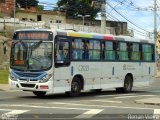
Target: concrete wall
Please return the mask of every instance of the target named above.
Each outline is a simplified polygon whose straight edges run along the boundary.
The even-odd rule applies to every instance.
[[[1,17],[0,22],[0,32],[6,32],[6,37],[12,37],[14,30],[14,19],[13,18],[9,18],[3,19]],[[15,30],[20,29],[35,28],[44,28],[45,24],[46,23],[42,21],[40,22],[31,22],[21,21],[18,19],[16,19],[15,22]]]
[[[52,14],[38,13],[33,13],[21,12],[17,12],[16,15],[16,17],[20,19],[21,20],[26,19],[28,21],[38,21],[37,18],[38,15],[42,15],[41,16],[42,21],[53,21],[51,22],[56,23],[56,20],[61,20],[62,23],[66,23],[66,19],[65,16],[60,15],[62,16],[58,16],[58,14]]]
[[[1,55],[0,60],[0,69],[5,69],[3,68],[8,69],[10,58],[10,53],[11,39],[0,36],[0,57]],[[6,46],[6,51],[7,49],[5,56],[4,53],[4,48],[3,50],[4,46]],[[4,43],[5,41],[5,45]]]

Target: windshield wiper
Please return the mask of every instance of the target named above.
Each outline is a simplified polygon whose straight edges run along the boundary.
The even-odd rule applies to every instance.
[[[27,48],[22,40],[20,40],[20,42],[23,47],[23,48],[27,49]]]
[[[39,47],[42,42],[42,40],[41,40],[37,43],[33,43],[35,44],[31,46],[32,51],[33,50]]]

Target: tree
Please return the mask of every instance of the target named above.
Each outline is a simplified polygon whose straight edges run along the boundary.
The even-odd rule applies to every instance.
[[[44,9],[44,6],[43,5],[40,5],[36,6],[36,8],[39,12],[40,11]]]
[[[95,18],[97,14],[100,10],[101,9],[97,9],[91,6],[92,0],[59,0],[57,3],[58,7],[61,7],[62,6],[66,12],[66,16],[69,17],[75,18],[76,17],[79,15],[84,15],[82,16],[86,15],[90,15],[92,17],[90,18]]]
[[[17,6],[18,7],[23,8],[27,8],[34,7],[38,6],[38,1],[36,0],[16,0]]]

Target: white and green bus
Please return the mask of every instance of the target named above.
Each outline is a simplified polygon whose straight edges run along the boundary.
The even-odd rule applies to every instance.
[[[133,87],[139,87],[148,86],[154,79],[156,71],[155,56],[155,46],[154,42],[147,40],[136,39],[131,37],[121,36],[117,36],[101,34],[78,32],[70,30],[60,30],[38,29],[29,29],[25,30],[18,30],[14,33],[11,50],[10,63],[10,69],[9,84],[11,89],[19,89],[25,91],[32,91],[35,95],[40,96],[49,95],[47,94],[66,93],[72,96],[77,96],[83,91],[93,90],[98,91],[115,88],[117,91],[126,92],[124,93],[131,92]]]

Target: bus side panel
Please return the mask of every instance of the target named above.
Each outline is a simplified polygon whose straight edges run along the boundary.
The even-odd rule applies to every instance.
[[[138,80],[137,86],[149,86],[150,83],[153,82],[155,73],[155,67],[154,63],[148,62],[144,62],[142,63],[143,65],[142,69],[143,68],[142,78],[139,82]]]
[[[68,67],[59,67],[54,69],[54,84],[53,82],[54,89],[54,93],[64,93],[66,91],[70,91],[70,70],[71,68],[67,66]]]
[[[121,65],[120,63],[112,62],[102,62],[102,74],[101,85],[102,89],[105,89],[118,87],[122,87],[122,81],[120,77],[120,75],[121,77],[123,73],[122,72],[122,67],[120,67]]]
[[[72,66],[73,71],[71,72],[73,72],[73,76],[77,75],[81,75],[84,79],[84,90],[99,89],[100,89],[100,85],[101,71],[101,62],[72,62],[71,66]]]
[[[92,89],[100,89],[101,87],[101,80],[100,82],[101,76],[101,62],[90,62],[89,64],[88,62],[89,68],[89,72],[88,77],[91,78],[92,85]]]

